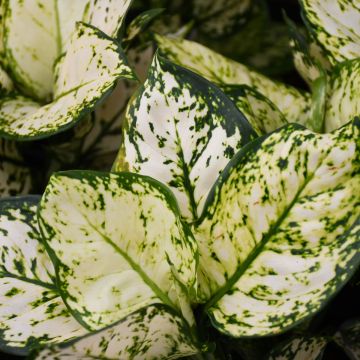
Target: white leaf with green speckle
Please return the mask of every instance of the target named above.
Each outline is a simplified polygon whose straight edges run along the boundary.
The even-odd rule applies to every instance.
[[[335,67],[332,72],[330,78],[327,93],[325,119],[325,131],[328,132],[336,129],[345,124],[348,120],[360,114],[360,102],[358,101],[360,94],[360,59],[355,59],[357,60],[347,61],[342,63]]]
[[[311,337],[307,338],[303,337],[296,337],[291,340],[275,348],[270,354],[268,360],[321,360],[324,351],[329,339],[322,337]]]
[[[309,26],[311,32],[319,44],[325,51],[328,59],[333,65],[339,62],[356,58],[360,56],[360,3],[357,1],[341,0],[301,0],[302,7],[306,22]]]
[[[339,330],[334,337],[334,341],[341,347],[342,347],[345,352],[348,356],[350,360],[360,360],[360,318],[349,320],[345,322],[345,323],[341,325]]]
[[[295,65],[296,69],[309,86],[311,86],[314,80],[320,76],[319,65],[316,60],[311,56],[310,49],[310,42],[302,32],[298,29],[296,25],[293,21],[286,17],[285,19],[288,26],[291,42],[290,40],[290,45],[292,49],[293,60]]]
[[[47,349],[42,350],[36,357],[37,360],[60,360],[65,359],[80,360],[101,359],[105,360],[120,359],[148,360],[153,359],[175,359],[196,354],[199,351],[189,335],[191,331],[185,321],[169,308],[158,303],[139,310],[129,315],[119,322],[96,332],[74,341]]]
[[[126,112],[123,146],[114,167],[115,171],[126,170],[150,176],[168,185],[175,194],[183,215],[191,221],[198,218],[208,193],[219,174],[234,154],[252,138],[257,137],[249,123],[233,104],[219,88],[199,76],[160,57],[155,55],[146,82],[133,99]]]
[[[85,334],[86,330],[77,323],[69,313],[57,292],[53,282],[55,276],[53,266],[41,242],[36,218],[37,206],[40,197],[28,197],[5,199],[0,200],[0,349],[14,353],[24,354],[39,344],[46,343],[62,342]]]
[[[197,257],[197,246],[189,230],[182,224],[176,202],[171,192],[161,184],[153,179],[130,173],[110,174],[81,171],[70,171],[53,175],[50,180],[40,205],[39,214],[40,228],[55,263],[60,290],[63,298],[76,318],[89,328],[100,329],[149,304],[164,303],[180,312],[182,297],[177,294],[177,285],[180,284],[188,300],[195,296]]]
[[[197,43],[182,39],[177,39],[169,38],[157,35],[156,39],[162,55],[174,62],[200,74],[200,75],[217,84],[239,85],[243,84],[252,87],[274,103],[284,115],[289,122],[305,123],[311,100],[309,93],[302,93],[292,87],[274,81],[252,70],[241,64],[227,58]]]
[[[9,68],[11,76],[15,79],[18,86],[23,90],[25,94],[30,95],[36,99],[49,100],[51,96],[53,81],[53,73],[52,68],[55,60],[60,53],[57,42],[56,13],[55,9],[56,7],[53,1],[36,0],[26,0],[22,1],[14,0],[6,0],[2,6],[4,6],[4,17],[1,22],[4,29],[3,41],[5,60]]]
[[[132,72],[126,63],[124,55],[118,43],[109,38],[102,32],[92,27],[78,22],[77,30],[72,36],[67,53],[58,63],[56,70],[56,84],[53,102],[41,107],[36,103],[23,97],[7,98],[3,99],[0,110],[0,132],[3,137],[12,138],[19,140],[32,140],[46,137],[58,132],[63,131],[72,126],[86,114],[92,110],[108,91],[112,89],[119,78],[133,78]]]
[[[125,16],[130,5],[132,0],[90,0],[88,7],[84,16],[84,22],[88,23],[98,28],[109,36],[115,38],[117,35],[123,23]]]
[[[287,124],[287,120],[274,103],[257,91],[249,86],[245,85],[226,85],[221,88],[225,93],[230,98],[246,117],[252,126],[259,135],[267,134]]]
[[[360,121],[356,119],[332,134],[318,135],[302,128],[298,125],[288,125],[264,138],[258,139],[248,145],[236,155],[220,177],[209,198],[200,223],[196,229],[195,236],[198,242],[200,257],[199,275],[200,295],[208,301],[205,308],[215,327],[222,332],[238,337],[278,334],[317,312],[349,279],[360,261],[360,195],[359,191],[360,181],[359,141]]]

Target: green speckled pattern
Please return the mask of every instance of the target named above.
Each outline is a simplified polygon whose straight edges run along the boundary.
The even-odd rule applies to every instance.
[[[276,82],[252,70],[241,64],[227,58],[195,42],[182,39],[169,38],[157,35],[156,38],[161,54],[170,60],[195,72],[215,83],[221,85],[225,84],[234,85],[249,85],[273,102],[284,115],[289,122],[294,122],[304,124],[310,104],[310,95],[307,93],[301,93],[296,89],[281,83]]]
[[[305,20],[313,36],[324,51],[329,61],[334,65],[339,62],[356,58],[360,56],[360,3],[356,0],[300,0],[302,6]]]
[[[35,102],[20,96],[2,99],[0,113],[0,134],[5,137],[21,140],[32,140],[45,137],[57,132],[63,131],[72,126],[86,114],[90,112],[109,90],[111,90],[119,78],[133,78],[133,73],[126,63],[124,55],[117,42],[109,38],[103,32],[83,23],[78,23],[77,28],[72,37],[66,54],[57,64],[55,71],[56,76],[54,93],[55,99],[47,105],[41,107]]]
[[[44,247],[40,242],[36,214],[39,197],[25,197],[21,198],[4,199],[0,200],[0,348],[17,353],[24,354],[30,349],[40,343],[47,343],[62,342],[85,334],[86,330],[77,323],[70,315],[57,292],[53,282],[54,274],[54,269]]]
[[[248,120],[254,129],[259,135],[263,135],[273,131],[287,124],[287,120],[274,103],[250,86],[244,85],[225,85],[221,87],[225,93],[235,104]]]
[[[109,36],[115,38],[116,38],[125,18],[128,9],[132,1],[133,0],[90,0],[83,21],[92,25],[98,28]]]
[[[296,337],[288,341],[284,344],[282,344],[272,351],[268,359],[266,360],[321,360],[322,355],[329,340],[324,337],[311,337],[307,338],[303,337]]]
[[[189,329],[185,321],[170,309],[163,305],[158,304],[149,306],[131,314],[119,322],[106,328],[67,344],[62,345],[43,350],[36,356],[36,360],[61,360],[65,359],[80,360],[101,359],[105,360],[120,359],[148,360],[163,359],[175,359],[196,354],[198,350],[189,335]]]
[[[327,93],[325,120],[325,131],[329,132],[334,130],[345,124],[348,120],[360,114],[360,104],[359,100],[360,92],[360,59],[355,59],[357,60],[347,61],[342,63],[335,67],[329,80],[328,95]]]
[[[197,246],[190,232],[181,222],[176,202],[171,193],[163,185],[149,178],[129,173],[111,174],[83,171],[69,171],[52,176],[41,201],[39,212],[40,227],[47,247],[55,264],[60,290],[63,298],[76,318],[88,328],[99,329],[110,324],[147,305],[155,303],[164,303],[179,311],[185,308],[184,313],[188,314],[186,301],[195,296],[197,257]],[[179,293],[178,284],[186,294]]]
[[[212,191],[212,196],[208,200],[202,220],[196,231],[200,255],[200,296],[208,301],[205,307],[216,329],[232,336],[255,336],[275,334],[281,332],[318,311],[341,287],[349,279],[359,263],[360,230],[359,215],[360,194],[358,190],[360,183],[359,137],[360,121],[356,119],[332,134],[318,135],[302,128],[298,125],[288,125],[264,138],[254,141],[237,154],[225,170]]]
[[[4,9],[4,17],[1,22],[4,30],[3,40],[4,52],[9,69],[13,78],[25,94],[43,100],[49,100],[51,96],[53,80],[53,75],[52,66],[59,53],[57,42],[56,11],[55,1],[35,0],[5,0],[3,5]]]
[[[200,214],[208,192],[221,171],[236,152],[252,138],[257,137],[249,123],[230,100],[214,85],[199,76],[160,57],[155,55],[145,84],[135,96],[129,106],[126,113],[123,145],[114,167],[115,171],[126,170],[150,176],[168,185],[175,194],[183,215],[190,221],[197,219]]]

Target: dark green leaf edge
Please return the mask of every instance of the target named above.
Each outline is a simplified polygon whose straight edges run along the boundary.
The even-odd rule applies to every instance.
[[[155,179],[148,176],[127,172],[117,172],[111,174],[117,175],[119,184],[124,186],[125,189],[130,189],[132,182],[132,180],[141,179],[152,186],[165,196],[166,201],[177,218],[183,228],[186,238],[194,236],[188,226],[181,218],[180,210],[175,197],[171,190],[163,184]],[[69,296],[61,287],[61,281],[58,275],[61,262],[56,255],[56,254],[49,244],[44,240],[44,245],[54,266],[56,276],[55,283],[58,291],[65,305],[72,316],[87,330],[92,331],[92,329],[84,322],[80,313],[68,305],[67,300]],[[100,177],[105,178],[109,176],[110,173],[94,171],[75,170],[56,172],[53,176],[63,176],[75,179],[82,179],[87,178],[91,181],[89,177]],[[37,214],[38,220],[40,224],[42,223],[41,218],[41,202],[39,203]],[[195,257],[196,268],[198,268],[199,260],[199,250],[196,248]],[[47,238],[46,237],[41,225],[40,228],[40,233],[43,239]],[[190,298],[194,297],[188,289],[186,289]],[[178,283],[182,289],[185,289],[183,285],[179,281]],[[180,311],[176,313],[182,317]],[[43,197],[45,196],[47,191],[45,190]],[[176,281],[178,281],[175,275],[174,277]]]
[[[60,126],[55,130],[48,131],[39,135],[26,135],[22,136],[16,135],[11,135],[7,133],[1,129],[1,117],[0,120],[0,137],[11,140],[21,141],[24,142],[37,140],[44,139],[49,137],[63,132],[71,128],[79,122],[83,118],[94,110],[96,106],[103,102],[111,93],[115,87],[118,81],[114,81],[114,84],[98,97],[93,99],[87,107],[83,107],[71,121],[65,124]],[[129,64],[126,56],[121,46],[120,42],[115,39],[110,37],[106,34],[97,28],[89,24],[79,22],[85,26],[93,29],[98,34],[99,38],[111,41],[117,46],[117,51],[124,64],[128,66],[132,71],[131,78],[128,79],[134,80],[138,80],[135,72]],[[75,87],[48,103],[47,105],[57,100],[62,96],[67,95],[72,92],[79,89]],[[16,77],[12,75],[12,77],[16,82]],[[118,79],[122,78],[122,76],[119,76]],[[63,54],[59,56],[63,56]]]
[[[251,152],[259,150],[263,141],[272,134],[280,131],[285,128],[293,131],[297,130],[306,129],[304,126],[297,124],[289,124],[271,133],[259,138],[248,144],[237,153],[224,169],[211,190],[205,204],[203,212],[196,224],[199,225],[208,214],[208,209],[212,203],[218,203],[218,196],[222,186],[230,175],[232,168],[242,162],[246,161]],[[336,268],[337,275],[347,273],[345,280],[338,286],[316,310],[311,312],[305,317],[283,328],[278,334],[284,333],[310,318],[318,312],[325,308],[328,304],[339,292],[347,283],[355,273],[360,265],[360,230],[357,234],[359,238],[358,246],[359,252],[347,263],[353,265],[351,272]],[[214,294],[203,307],[203,315],[207,314],[212,325],[226,335],[232,338],[236,338],[229,333],[225,331],[208,310],[219,300],[228,292],[238,279],[236,275],[237,272],[229,279],[227,283]],[[360,215],[347,231],[341,236],[344,238],[355,228],[360,225]],[[351,122],[353,127],[360,127],[360,118],[356,116],[353,120],[343,126],[348,126]],[[271,337],[273,334],[261,335],[241,336],[241,338],[255,339],[263,337]],[[241,269],[248,267],[248,261],[245,261]]]

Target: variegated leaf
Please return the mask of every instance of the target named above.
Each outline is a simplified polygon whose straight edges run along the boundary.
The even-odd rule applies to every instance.
[[[159,183],[149,178],[130,173],[110,174],[80,171],[69,171],[52,176],[41,202],[39,216],[42,233],[56,265],[60,289],[63,298],[76,318],[91,329],[100,329],[147,305],[155,303],[164,303],[178,310],[182,309],[184,297],[193,296],[196,278],[197,254],[197,246],[190,232],[181,222],[175,199],[169,190]],[[178,294],[178,284],[189,293]]]
[[[304,16],[313,36],[326,53],[328,60],[334,65],[338,62],[356,58],[360,56],[360,5],[358,1],[338,0],[301,0]]]
[[[154,9],[148,10],[143,12],[134,19],[129,25],[126,30],[126,35],[122,41],[122,44],[126,43],[127,44],[138,36],[151,22],[161,14],[164,10],[163,8],[156,8],[158,9]]]
[[[284,115],[289,122],[305,123],[311,102],[310,94],[300,92],[295,88],[273,81],[241,64],[226,58],[219,54],[197,43],[182,39],[177,39],[169,38],[157,35],[156,39],[162,55],[172,61],[198,73],[209,80],[220,85],[226,84],[233,85],[249,85],[274,103]]]
[[[56,21],[58,21],[57,30],[57,44],[59,53],[58,56],[67,50],[69,44],[77,22],[82,20],[84,16],[85,9],[89,6],[89,1],[83,0],[79,1],[69,0],[55,0]]]
[[[81,157],[81,166],[87,169],[110,171],[120,147],[121,143],[121,134],[126,106],[131,96],[135,91],[138,86],[136,82],[123,79],[117,83],[116,87],[109,97],[96,108],[92,114],[93,120],[93,126],[90,132],[84,137],[80,151]],[[152,60],[153,54],[152,46],[144,47],[141,46],[131,49],[127,52],[127,56],[134,69],[138,78],[142,81],[146,78],[146,72]]]
[[[82,23],[78,23],[77,30],[73,35],[67,53],[57,65],[56,75],[55,98],[50,104],[43,106],[23,97],[5,98],[2,102],[0,109],[0,131],[2,136],[22,140],[32,140],[46,137],[58,132],[63,131],[74,125],[79,119],[92,110],[95,106],[114,85],[119,78],[133,78],[132,72],[126,63],[124,55],[117,42],[113,41],[97,29]]]
[[[168,185],[174,192],[183,215],[191,221],[197,219],[200,214],[208,192],[219,174],[234,154],[255,135],[249,123],[230,100],[214,85],[199,76],[156,55],[151,66],[146,82],[133,99],[127,110],[123,144],[117,161],[114,167],[115,171],[127,170],[152,177]]]
[[[351,320],[346,322],[340,327],[339,331],[335,334],[334,339],[337,344],[342,347],[345,352],[348,356],[350,360],[360,360],[360,319],[359,318]]]
[[[223,173],[213,191],[195,234],[198,242],[200,255],[199,282],[203,298],[209,298],[205,308],[214,326],[222,332],[236,336],[255,336],[275,334],[283,331],[317,312],[349,279],[360,261],[360,207],[360,176],[359,143],[360,123],[357,119],[332,134],[318,135],[302,128],[298,125],[289,125],[264,138],[255,140],[236,155]]]
[[[268,360],[321,360],[326,346],[329,340],[324,337],[311,337],[307,338],[301,337],[297,337],[275,348],[271,353]]]
[[[88,23],[96,27],[112,38],[116,38],[117,35],[123,23],[124,19],[132,0],[90,0],[86,12],[84,16],[84,22]]]
[[[326,103],[325,122],[325,131],[327,132],[335,130],[346,123],[351,118],[360,114],[360,102],[358,101],[360,94],[360,62],[359,58],[354,60],[344,62],[335,67],[329,80]]]
[[[275,130],[288,123],[284,116],[276,106],[276,105],[257,91],[246,85],[226,85],[221,88],[225,93],[236,105],[242,113],[243,113],[254,129],[259,135],[266,134]]]
[[[291,40],[290,43],[292,50],[294,64],[297,70],[304,80],[311,86],[314,80],[316,80],[320,75],[319,65],[316,60],[311,56],[309,48],[310,44],[309,40],[306,37],[297,27],[295,23],[291,20],[289,18],[285,17],[286,22],[288,26],[289,31]]]
[[[0,197],[8,196],[12,196],[31,193],[34,188],[34,182],[33,175],[34,169],[26,163],[15,142],[6,140],[0,138]]]
[[[37,223],[36,214],[39,197],[28,197],[5,199],[0,200],[0,348],[6,351],[24,354],[38,344],[47,343],[61,342],[83,335],[87,332],[71,317],[57,292],[53,282],[54,270],[50,260],[41,242]]]
[[[136,360],[147,359],[175,359],[195,354],[199,351],[190,336],[190,330],[186,322],[177,314],[172,309],[160,304],[156,304],[136,311],[117,323],[74,341],[42,350],[36,357],[37,360],[60,360],[65,359],[80,360],[101,359],[105,360],[118,359],[132,359]]]
[[[4,51],[6,64],[8,65],[11,75],[18,85],[26,94],[38,99],[49,100],[51,97],[53,81],[53,74],[52,67],[56,58],[60,53],[61,49],[58,48],[56,21],[56,14],[54,2],[42,0],[27,0],[23,1],[13,0],[6,0],[2,6],[4,6],[4,17],[1,24],[4,28]]]

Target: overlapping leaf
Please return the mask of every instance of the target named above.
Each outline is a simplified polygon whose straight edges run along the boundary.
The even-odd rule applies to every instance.
[[[117,43],[98,30],[85,24],[79,23],[70,43],[67,53],[57,66],[56,76],[55,97],[54,101],[47,105],[41,107],[37,103],[22,97],[5,97],[2,101],[0,116],[0,127],[2,136],[25,140],[41,138],[66,129],[71,126],[94,107],[113,86],[118,78],[133,78],[132,72],[126,63],[122,51]]]
[[[100,329],[149,304],[163,303],[187,314],[187,298],[194,295],[196,268],[197,248],[192,236],[181,222],[176,203],[171,193],[159,183],[149,178],[129,173],[111,174],[75,171],[53,175],[42,199],[39,212],[41,230],[56,264],[60,290],[64,299],[76,318],[91,329]]]
[[[268,360],[320,360],[327,344],[328,343],[328,339],[324,337],[297,337],[279,346],[271,352]]]
[[[337,0],[301,0],[304,15],[312,34],[326,53],[328,60],[334,65],[339,62],[356,58],[360,56],[360,24],[359,20],[360,12],[360,6],[357,1]]]
[[[200,255],[200,284],[203,297],[210,298],[206,305],[206,310],[215,326],[222,332],[236,336],[255,336],[279,333],[318,311],[349,278],[359,263],[360,230],[359,209],[360,200],[358,191],[360,180],[359,143],[360,121],[355,120],[332,134],[318,135],[294,125],[289,125],[262,139],[254,141],[236,155],[213,190],[213,199],[209,198],[202,220],[196,231]]]
[[[54,270],[49,258],[39,238],[36,216],[38,197],[24,197],[20,198],[4,199],[0,201],[0,335],[0,348],[13,352],[24,354],[30,349],[42,343],[62,342],[78,336],[84,335],[86,331],[71,317],[56,290],[53,282]]]
[[[185,321],[169,308],[163,305],[157,304],[141,309],[115,324],[67,344],[58,345],[49,349],[45,349],[36,356],[36,360],[60,360],[70,358],[74,360],[84,360],[98,358],[106,360],[117,359],[174,359],[195,354],[199,351],[194,344],[190,336],[190,330]]]
[[[230,98],[246,117],[256,132],[260,135],[266,134],[275,130],[281,127],[287,123],[287,121],[284,116],[276,106],[276,105],[257,91],[246,85],[226,85],[221,88]]]
[[[89,23],[94,26],[98,28],[109,36],[115,39],[123,23],[125,16],[130,5],[132,0],[90,0],[85,14],[84,15],[84,22]]]
[[[303,94],[296,89],[286,85],[273,81],[266,77],[256,72],[251,70],[245,66],[232,60],[228,59],[197,43],[181,39],[171,39],[157,35],[156,39],[162,55],[172,61],[198,73],[214,83],[221,85],[225,84],[234,85],[239,85],[244,84],[252,87],[273,102],[284,115],[289,122],[305,123],[310,104],[310,95],[306,93]]]
[[[169,186],[175,193],[183,215],[191,221],[198,218],[207,195],[218,175],[237,150],[249,141],[255,134],[247,121],[226,96],[215,86],[199,76],[156,55],[145,83],[131,103],[126,114],[126,127],[124,131],[124,142],[117,162],[114,167],[115,170],[128,170],[153,177]]]

